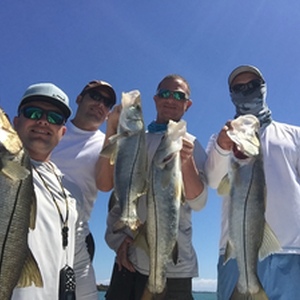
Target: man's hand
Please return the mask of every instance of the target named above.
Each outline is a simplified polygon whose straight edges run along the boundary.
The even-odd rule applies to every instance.
[[[130,261],[129,262],[128,255],[128,249],[130,245],[131,245],[133,241],[132,238],[128,237],[126,237],[122,244],[120,246],[117,252],[117,257],[116,261],[118,265],[120,271],[121,271],[123,266],[131,272],[135,272],[135,269]]]
[[[228,150],[229,152],[232,148],[234,143],[233,142],[229,137],[227,134],[227,131],[231,129],[232,129],[231,123],[230,119],[224,126],[219,133],[217,140],[218,145],[224,150]]]

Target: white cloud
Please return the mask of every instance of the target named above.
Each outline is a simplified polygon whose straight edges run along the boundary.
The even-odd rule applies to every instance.
[[[193,291],[203,291],[216,292],[217,288],[217,279],[210,279],[198,278],[194,278],[192,284]]]
[[[100,281],[96,284],[100,285],[98,284],[109,285],[110,283],[110,278],[108,279],[98,280]]]

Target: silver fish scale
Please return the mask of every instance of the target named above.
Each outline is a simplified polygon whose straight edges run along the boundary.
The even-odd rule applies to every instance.
[[[264,214],[265,212],[265,180],[262,157],[260,155],[254,158],[253,157],[251,162],[242,166],[237,162],[232,162],[232,182],[230,211],[229,222],[229,229],[230,239],[233,245],[239,269],[240,274],[237,286],[240,293],[246,294],[250,292],[254,294],[258,291],[260,284],[256,273],[257,269],[258,252],[262,242],[265,220]]]
[[[123,225],[128,226],[133,230],[136,230],[140,223],[137,213],[137,200],[141,195],[146,193],[147,185],[147,154],[146,147],[145,130],[142,112],[140,94],[136,90],[122,96],[122,111],[121,111],[117,134],[119,137],[117,141],[117,149],[114,173],[114,189],[116,198],[119,202],[122,213],[120,218],[121,224],[117,224],[115,227],[115,231],[121,229]],[[130,98],[131,99],[130,104],[124,102]]]
[[[138,219],[136,208],[136,203],[139,195],[145,193],[146,189],[146,183],[147,179],[145,170],[147,162],[144,129],[142,129],[140,133],[124,138],[119,141],[118,152],[115,165],[115,191],[116,197],[119,201],[120,206],[122,213],[121,220],[132,229],[135,230]]]
[[[21,271],[28,253],[27,237],[29,228],[31,204],[35,196],[32,180],[31,172],[30,174],[25,180],[15,180],[13,181],[3,174],[0,175],[0,189],[1,193],[0,206],[0,245],[1,249],[0,258],[0,300],[10,299],[13,288],[15,287],[20,277]],[[30,170],[31,167],[29,158],[22,150],[15,159],[16,162]]]
[[[162,293],[165,287],[166,281],[166,268],[171,259],[171,255],[177,239],[179,219],[179,211],[180,207],[182,182],[180,162],[179,149],[175,149],[166,137],[162,141],[154,156],[151,170],[150,189],[149,187],[147,210],[147,236],[149,241],[150,259],[150,270],[148,282],[148,288],[151,293],[156,294]],[[172,152],[173,158],[164,164],[164,161]]]

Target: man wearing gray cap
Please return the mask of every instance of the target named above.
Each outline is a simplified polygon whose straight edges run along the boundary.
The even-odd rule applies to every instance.
[[[14,126],[22,142],[30,157],[32,168],[34,188],[37,200],[36,226],[34,230],[30,230],[28,236],[28,244],[36,260],[40,270],[44,286],[38,287],[32,285],[20,288],[15,288],[12,299],[41,299],[46,300],[61,299],[75,299],[75,279],[73,267],[75,244],[75,228],[77,217],[76,202],[74,197],[64,186],[61,172],[54,163],[50,161],[51,152],[64,135],[66,130],[65,123],[71,113],[68,96],[59,88],[51,83],[38,83],[28,87],[23,96],[18,108],[18,115],[14,119]],[[65,280],[68,276],[70,285],[65,284]]]
[[[78,106],[75,116],[71,121],[66,124],[67,128],[67,132],[59,145],[52,154],[52,159],[59,167],[68,179],[73,182],[80,188],[83,195],[83,201],[78,203],[79,215],[77,227],[76,244],[76,250],[74,266],[77,284],[76,287],[76,296],[82,300],[98,300],[98,295],[94,270],[92,265],[92,261],[94,253],[94,244],[92,236],[90,232],[88,223],[98,192],[95,179],[96,173],[96,165],[104,140],[105,135],[99,129],[105,120],[110,110],[116,102],[116,95],[114,90],[110,84],[104,81],[95,80],[88,83],[83,89],[77,97],[76,102]]]
[[[233,70],[228,79],[230,95],[236,110],[235,117],[247,114],[251,114],[257,117],[260,123],[260,129],[259,133],[263,157],[267,193],[265,217],[267,222],[278,238],[281,248],[258,263],[258,276],[263,289],[270,300],[300,299],[300,184],[300,128],[292,125],[277,122],[272,119],[271,112],[266,102],[266,92],[267,88],[265,80],[260,70],[252,65],[240,66]],[[228,121],[219,134],[213,135],[207,146],[208,158],[206,165],[206,172],[209,184],[213,188],[217,188],[222,179],[228,172],[230,154],[234,146],[226,132],[231,128],[231,121]],[[236,261],[232,259],[224,263],[224,256],[228,235],[228,218],[230,195],[223,197],[222,220],[220,247],[220,256],[218,266],[218,299],[229,300],[235,288],[239,274]]]

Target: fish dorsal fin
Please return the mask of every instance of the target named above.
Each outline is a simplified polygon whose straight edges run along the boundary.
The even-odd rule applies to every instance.
[[[229,195],[230,193],[230,183],[229,176],[230,175],[226,174],[221,181],[217,189],[217,191],[219,195]]]
[[[29,248],[28,250],[28,255],[27,259],[26,259],[18,282],[17,287],[26,287],[32,285],[33,282],[36,287],[43,287],[43,282],[41,274],[37,263],[30,250]]]
[[[226,245],[226,247],[224,257],[224,264],[226,264],[229,259],[234,258],[235,258],[235,253],[234,248],[231,242],[229,240]]]
[[[259,250],[259,258],[260,262],[262,260],[269,255],[273,253],[277,252],[281,250],[281,246],[275,234],[266,221],[264,229],[264,233],[262,242],[261,246]]]

